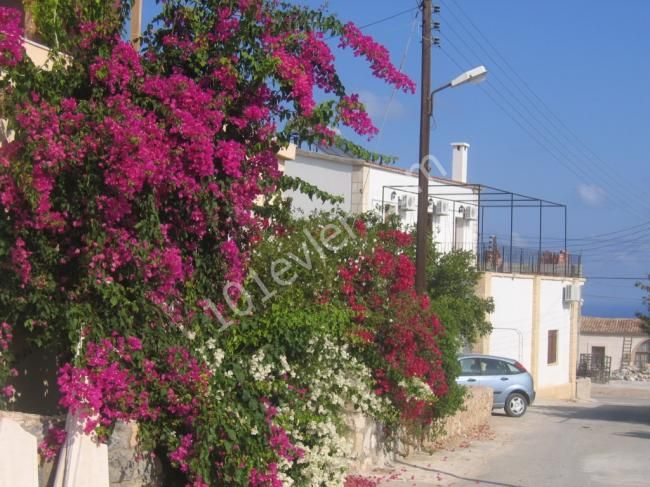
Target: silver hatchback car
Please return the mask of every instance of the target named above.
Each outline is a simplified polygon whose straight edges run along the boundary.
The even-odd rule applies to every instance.
[[[483,386],[492,388],[494,392],[493,409],[505,408],[506,414],[512,417],[520,417],[525,413],[528,406],[532,405],[535,399],[535,394],[533,378],[517,360],[494,356],[475,354],[460,355],[461,374],[456,380],[458,384],[469,386]]]

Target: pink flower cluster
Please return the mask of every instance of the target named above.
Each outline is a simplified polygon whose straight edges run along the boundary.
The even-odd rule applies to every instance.
[[[278,464],[273,462],[268,465],[266,472],[259,472],[256,468],[252,468],[249,477],[249,487],[283,487],[284,483],[278,478]]]
[[[342,119],[345,124],[353,128],[358,134],[371,136],[377,134],[378,130],[373,124],[357,94],[343,97],[339,106],[339,111]]]
[[[279,177],[274,143],[269,139],[274,130],[270,122],[271,112],[265,104],[271,93],[264,87],[247,97],[247,105],[232,121],[236,131],[231,135],[224,134],[225,106],[229,98],[213,90],[209,79],[199,82],[179,73],[166,76],[145,75],[140,57],[129,43],[114,40],[114,48],[108,57],[97,57],[89,69],[89,78],[107,91],[101,100],[63,99],[60,103],[48,104],[35,93],[16,116],[19,127],[17,140],[0,148],[0,202],[13,222],[17,235],[32,230],[45,231],[54,236],[52,246],[75,249],[61,257],[61,264],[89,263],[88,271],[98,283],[126,283],[138,278],[148,284],[150,300],[160,305],[175,300],[175,309],[182,315],[183,304],[178,301],[178,288],[193,275],[193,253],[207,238],[209,246],[218,247],[220,238],[229,242],[224,248],[227,279],[238,282],[243,279],[247,256],[244,239],[252,238],[262,225],[251,212],[256,198],[264,192],[258,182]],[[62,181],[72,177],[99,183],[96,194],[75,194],[77,213],[62,209],[65,202],[54,198]],[[155,212],[162,216],[158,239],[142,238],[135,229],[141,203],[152,195]],[[29,284],[31,276],[30,252],[22,237],[17,237],[12,254],[13,266],[23,286]],[[27,157],[31,165],[31,184],[19,183],[23,170],[8,161],[20,156]],[[102,229],[103,237],[89,243],[83,240],[70,241],[70,236],[86,233],[90,227]],[[249,141],[262,141],[266,149],[250,155],[238,132],[246,133]],[[145,106],[135,100],[148,98]],[[242,96],[234,91],[232,97]]]
[[[22,27],[22,17],[20,11],[14,8],[0,7],[0,67],[12,67],[21,62],[24,56],[24,49],[22,43],[23,28]]]
[[[163,357],[148,359],[143,357],[141,341],[136,337],[115,336],[96,342],[89,342],[85,348],[86,365],[81,367],[65,364],[59,371],[58,383],[61,394],[60,405],[77,414],[85,421],[84,429],[87,433],[98,427],[109,428],[118,420],[156,421],[163,415],[170,415],[181,419],[190,427],[199,413],[201,402],[208,386],[208,371],[186,350],[179,347],[169,348]],[[154,391],[164,391],[162,398]]]
[[[185,473],[188,473],[189,467],[187,462],[189,457],[190,457],[193,443],[193,438],[191,434],[186,434],[181,437],[179,445],[177,449],[172,452],[168,454],[170,461],[177,465],[180,470]]]
[[[67,436],[65,429],[56,427],[48,429],[45,437],[38,445],[38,449],[41,456],[45,461],[52,461],[58,454]]]
[[[278,456],[288,462],[292,462],[304,457],[304,451],[293,444],[283,428],[275,424],[273,420],[278,411],[276,407],[271,405],[269,399],[263,398],[262,402],[266,405],[266,421],[270,430],[270,434],[268,439],[269,445]],[[281,487],[283,484],[278,475],[278,465],[274,461],[268,464],[265,472],[261,472],[255,468],[251,469],[249,476],[249,487]]]
[[[9,350],[10,345],[13,340],[13,331],[12,327],[9,323],[3,322],[0,325],[0,357],[2,353]]]
[[[388,83],[405,92],[415,93],[415,83],[408,76],[401,72],[390,62],[390,58],[388,50],[383,46],[375,41],[372,37],[363,34],[357,26],[350,22],[345,25],[343,35],[340,42],[340,47],[346,47],[350,46],[353,50],[355,56],[364,56],[370,63],[372,71],[375,76],[388,82]]]

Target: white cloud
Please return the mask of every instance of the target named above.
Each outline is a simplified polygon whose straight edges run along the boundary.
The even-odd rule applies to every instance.
[[[606,191],[599,186],[581,183],[577,186],[577,193],[581,201],[588,206],[597,207],[603,204],[607,197]]]
[[[396,93],[391,102],[390,96],[381,96],[369,91],[363,90],[359,94],[360,99],[365,106],[368,113],[376,126],[380,126],[385,115],[387,121],[399,119],[403,118],[407,112],[406,108],[397,98],[398,95]]]

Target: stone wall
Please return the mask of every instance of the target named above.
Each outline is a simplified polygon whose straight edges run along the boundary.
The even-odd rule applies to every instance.
[[[442,432],[435,441],[446,441],[466,435],[489,423],[491,417],[493,401],[493,389],[485,387],[472,387],[468,388],[463,408],[443,421],[441,427]]]
[[[109,442],[108,447],[110,487],[158,487],[163,485],[162,478],[162,469],[159,462],[149,459],[138,459],[135,449],[137,436],[137,425],[129,423],[118,423]],[[49,428],[55,424],[60,426],[66,418],[5,411],[0,411],[0,417],[6,417],[18,423],[23,429],[37,438],[37,444],[42,441]],[[45,462],[41,461],[39,465],[39,487],[50,487],[54,483],[55,462]]]
[[[587,400],[587,401],[591,399],[591,378],[578,378],[576,385],[576,399],[579,400]]]
[[[439,425],[439,434],[431,441],[423,441],[405,435],[399,443],[397,450],[400,455],[407,456],[414,451],[421,449],[427,450],[435,447],[441,442],[449,441],[472,433],[490,422],[493,400],[492,388],[474,387],[468,389],[463,408],[454,415],[443,420]],[[354,473],[365,473],[372,469],[388,467],[395,458],[393,445],[388,444],[380,424],[358,412],[348,412],[346,422],[350,429],[349,438],[352,462],[350,470]]]
[[[390,462],[394,460],[394,455],[389,452],[390,449],[380,424],[361,413],[350,410],[346,415],[346,423],[349,428],[348,440],[349,444],[351,462],[350,467],[351,471],[355,473],[363,473],[375,468],[382,468],[390,465]]]

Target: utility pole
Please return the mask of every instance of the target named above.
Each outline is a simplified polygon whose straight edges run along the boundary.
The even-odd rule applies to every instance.
[[[138,39],[141,35],[142,19],[142,0],[134,0],[132,4],[131,12],[130,27],[130,34],[131,40],[134,44],[136,50],[140,50],[140,43]]]
[[[425,293],[427,288],[426,277],[426,270],[427,252],[429,244],[428,217],[429,156],[430,152],[431,84],[432,8],[432,0],[422,0],[422,28],[421,93],[420,131],[419,154],[419,173],[418,181],[419,185],[416,236],[416,277],[415,281],[416,291],[420,294]]]

